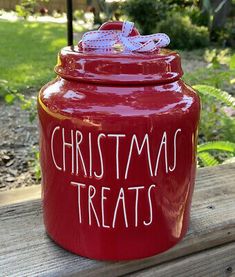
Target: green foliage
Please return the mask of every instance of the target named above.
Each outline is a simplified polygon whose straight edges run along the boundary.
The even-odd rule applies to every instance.
[[[32,161],[32,165],[34,172],[34,176],[36,180],[36,182],[39,182],[41,179],[41,175],[40,160],[40,154],[38,149],[36,148],[33,149],[34,156],[34,160]]]
[[[143,34],[148,34],[156,32],[163,32],[168,34],[171,38],[170,48],[189,49],[207,46],[209,42],[209,33],[206,27],[200,27],[194,24],[190,18],[194,18],[195,20],[199,20],[199,14],[202,18],[201,11],[195,6],[189,7],[187,6],[193,4],[193,1],[173,1],[169,0],[165,1],[155,0],[129,0],[123,5],[124,12],[129,18],[137,24],[139,30],[141,30]],[[186,8],[182,9],[182,7],[188,7]]]
[[[203,166],[211,166],[218,165],[219,163],[218,159],[216,158],[212,155],[209,153],[212,152],[219,151],[232,153],[233,157],[235,154],[235,143],[230,142],[226,141],[216,141],[212,142],[208,142],[198,145],[197,149],[198,155],[198,157]],[[228,159],[231,160],[231,157]]]
[[[35,10],[37,4],[37,0],[21,0],[19,5],[16,5],[15,7],[16,13],[17,13],[19,17],[24,17],[22,18],[26,19],[32,14],[36,11]]]
[[[202,103],[201,119],[200,123],[199,134],[199,143],[214,140],[226,140],[230,141],[235,142],[235,135],[234,137],[235,129],[235,121],[226,111],[226,107],[219,101],[215,99],[209,95],[201,95]]]
[[[4,100],[5,98],[6,103],[9,104],[13,103],[13,102],[15,99],[15,95],[13,94],[6,94]]]
[[[23,110],[25,110],[29,112],[29,121],[32,122],[33,122],[36,117],[36,110],[37,112],[36,103],[36,97],[31,97],[27,98],[21,93],[15,91],[13,92],[9,92],[5,94],[4,99],[7,104],[10,105],[14,104],[15,101],[17,101],[20,103],[22,111]]]
[[[235,107],[235,98],[230,95],[230,94],[226,92],[211,86],[205,85],[194,85],[193,88],[199,92],[201,94],[205,95],[209,94],[211,96],[215,97],[215,98],[223,103],[227,104],[229,106]]]
[[[234,17],[232,18],[228,18],[226,21],[225,25],[221,27],[214,27],[211,38],[211,40],[215,41],[219,46],[223,47],[227,46],[234,47],[235,43],[235,30]]]
[[[228,10],[227,0],[217,1],[217,4],[211,0],[167,0],[163,1],[159,0],[127,0],[123,5],[123,10],[130,20],[134,21],[143,34],[148,34],[153,33],[155,29],[159,29],[163,32],[167,33],[172,39],[171,48],[188,49],[199,47],[203,47],[208,45],[209,40],[217,43],[221,46],[234,46],[235,41],[234,8],[234,3],[230,11],[230,16]],[[219,17],[223,14],[225,14],[226,20],[221,19],[221,26],[216,22],[220,22]]]
[[[197,154],[198,157],[201,162],[204,166],[214,166],[219,164],[219,161],[215,158],[208,152],[201,152]]]
[[[203,26],[207,27],[208,26],[209,18],[209,14],[206,12],[201,10],[198,6],[193,5],[189,7],[186,7],[184,10],[180,10],[180,12],[184,15],[185,15],[189,16],[193,24],[197,25],[198,26]]]
[[[85,15],[84,10],[80,9],[77,10],[76,9],[73,13],[73,19],[78,20],[84,20],[84,13]]]
[[[218,71],[219,61],[225,63],[232,65],[231,58],[228,59],[224,53],[220,54],[220,56],[216,58],[212,55],[210,58],[207,52],[207,59],[213,62],[210,64],[208,69],[200,70],[201,73],[198,77],[198,71],[196,71],[192,74],[196,77],[193,81],[188,79],[189,83],[201,83],[202,85],[193,85],[193,88],[197,90],[201,97],[202,103],[201,120],[199,132],[199,143],[214,140],[221,140],[235,142],[235,119],[231,116],[234,112],[235,104],[235,100],[233,96],[229,93],[221,89],[212,86],[214,85],[218,87],[228,87],[232,93],[231,80],[230,78],[231,74],[230,70],[226,71]],[[204,85],[206,83],[211,85]]]
[[[159,23],[158,24],[155,31],[160,32],[167,33],[171,39],[170,48],[185,49],[190,49],[204,47],[208,46],[209,42],[209,34],[207,28],[203,26],[199,27],[199,26],[193,24],[189,16],[182,16],[182,14],[174,12],[175,13],[168,14],[167,18]]]
[[[199,166],[212,166],[224,162],[232,161],[232,159],[235,155],[235,121],[233,116],[235,113],[235,98],[227,92],[221,89],[227,85],[232,92],[231,82],[231,78],[234,66],[234,55],[230,56],[228,55],[228,51],[220,51],[220,52],[212,50],[206,52],[205,57],[209,63],[207,68],[203,70],[204,74],[197,76],[198,71],[196,71],[192,74],[196,75],[196,81],[200,82],[203,85],[193,85],[193,88],[198,91],[201,97],[202,103],[201,119],[199,131],[199,141],[198,150]],[[204,85],[204,83],[213,83],[213,79],[216,79],[215,83],[218,87],[218,88],[208,85]],[[220,71],[223,76],[228,78],[226,81],[219,75]],[[210,72],[210,77],[212,80],[208,82],[208,72]],[[223,72],[224,71],[227,67],[227,71]]]
[[[11,102],[11,97],[7,97],[6,96],[7,94],[11,94],[17,91],[14,91],[16,90],[11,89],[7,80],[1,79],[0,80],[0,101],[1,99],[6,97],[6,98],[6,102],[10,102],[9,103]]]
[[[15,10],[18,16],[23,18],[26,19],[31,15],[35,13],[38,8],[40,7],[40,3],[44,3],[50,1],[48,0],[21,0],[20,3],[15,6]]]
[[[184,80],[192,85],[199,84],[203,84],[212,86],[218,88],[222,88],[231,92],[233,91],[231,84],[235,83],[235,70],[234,66],[235,62],[235,55],[231,55],[230,50],[226,49],[222,50],[213,49],[211,50],[205,50],[204,58],[209,64],[205,67],[192,72],[186,72],[184,75]]]
[[[229,3],[229,1],[225,0],[218,1],[206,0],[202,0],[201,3],[201,7],[203,14],[208,15],[208,22],[207,26],[210,34],[210,40],[212,41],[216,41],[219,45],[224,46],[232,46],[234,43],[234,37],[232,40],[232,33],[235,34],[234,17],[234,15],[232,15],[232,9],[234,12],[235,8],[234,4],[233,2],[232,6],[230,1],[231,9],[230,7],[230,13],[226,7],[228,7]],[[219,18],[224,13],[228,15],[225,21],[220,24],[216,23],[216,22],[220,21]]]
[[[231,70],[235,70],[235,55],[234,53],[231,57],[230,61],[229,62],[229,69]]]
[[[169,9],[169,5],[165,1],[157,0],[129,0],[123,5],[124,13],[134,22],[135,22],[138,27],[139,31],[140,29],[143,34],[149,34],[153,32],[156,26],[157,22],[158,22],[163,19],[165,19],[167,10]]]
[[[221,151],[230,152],[235,154],[235,143],[230,142],[226,141],[214,141],[212,142],[208,142],[198,145],[197,149],[198,153],[204,152],[207,151],[212,151],[217,150]]]

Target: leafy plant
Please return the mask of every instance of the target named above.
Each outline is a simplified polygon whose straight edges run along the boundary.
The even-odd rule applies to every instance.
[[[172,12],[168,14],[166,19],[158,23],[155,32],[162,32],[168,34],[171,39],[170,48],[185,49],[190,49],[204,47],[209,44],[209,34],[207,28],[203,26],[199,27],[199,26],[193,24],[189,16],[185,15],[176,12]]]
[[[223,104],[235,111],[235,98],[227,92],[221,90],[207,85],[194,85],[193,88],[198,91],[202,98],[202,106],[201,121],[199,133],[199,144],[197,149],[198,151],[199,165],[204,166],[211,166],[216,165],[222,162],[229,160],[235,156],[235,140],[234,136],[235,130],[235,121],[230,115],[226,114],[223,110]],[[224,141],[220,140],[222,139],[227,139]],[[211,139],[216,141],[210,141]]]
[[[14,90],[11,88],[10,87],[8,81],[3,79],[0,79],[0,99],[3,98],[5,98],[6,101],[6,102],[10,101],[11,103],[11,98],[14,96],[5,97],[7,98],[4,97],[8,94],[12,94],[16,92],[16,90]]]
[[[34,158],[31,164],[33,168],[34,174],[34,176],[36,180],[36,182],[39,182],[41,179],[41,175],[40,160],[40,154],[38,148],[33,148]]]
[[[208,142],[198,145],[197,149],[198,155],[198,157],[203,165],[206,166],[212,166],[217,165],[219,164],[219,160],[209,153],[212,152],[219,151],[231,153],[234,157],[235,153],[235,143],[230,142],[226,141],[215,141],[213,142]]]
[[[153,32],[156,27],[157,22],[162,21],[160,20],[165,19],[169,6],[166,1],[156,0],[127,0],[123,6],[124,13],[134,22],[135,22],[138,27],[138,29],[142,31],[143,34],[149,34]]]
[[[195,85],[192,87],[200,93],[200,94],[213,96],[214,97],[218,100],[227,105],[233,107],[235,107],[235,99],[230,94],[225,91],[223,91],[214,87],[206,85]]]
[[[27,99],[23,94],[18,92],[15,90],[5,94],[4,99],[6,103],[10,105],[14,103],[17,99],[20,102],[22,111],[23,110],[27,110],[29,113],[29,121],[32,122],[33,122],[36,117],[36,99],[35,97],[31,97]]]
[[[234,90],[232,86],[235,82],[235,54],[231,55],[231,52],[229,48],[222,50],[214,49],[210,50],[206,49],[204,56],[205,61],[209,63],[207,66],[199,69],[192,72],[186,72],[184,75],[184,80],[192,85],[199,84],[203,84],[212,86],[223,90],[227,90],[232,94]]]
[[[16,12],[18,15],[19,16],[25,18],[23,19],[27,19],[29,16],[30,15],[34,13],[35,11],[35,9],[37,4],[37,0],[22,0],[19,5],[16,5],[15,8]]]
[[[15,8],[16,12],[19,17],[24,17],[22,18],[26,19],[31,15],[35,13],[37,8],[38,8],[39,4],[37,3],[40,1],[36,0],[21,0],[20,3],[21,4],[16,5]],[[39,2],[47,2],[50,0],[42,0]]]
[[[186,6],[184,10],[176,9],[178,10],[184,15],[185,15],[189,16],[193,24],[197,25],[198,26],[203,26],[207,27],[208,25],[209,19],[209,15],[210,14],[206,13],[199,8],[200,7],[196,5],[192,5],[190,6]]]
[[[83,20],[84,22],[84,10],[80,9],[78,9],[74,11],[73,14],[73,19],[78,20]]]

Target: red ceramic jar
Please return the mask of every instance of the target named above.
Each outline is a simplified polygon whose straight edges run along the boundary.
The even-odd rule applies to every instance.
[[[195,178],[197,133],[200,105],[198,95],[181,80],[182,74],[180,58],[177,53],[165,50],[154,53],[125,53],[121,52],[103,53],[81,51],[77,48],[66,47],[61,50],[56,68],[57,78],[43,87],[38,96],[38,109],[40,124],[40,143],[44,220],[47,232],[52,239],[67,250],[86,257],[98,259],[113,260],[135,259],[150,256],[166,250],[181,240],[187,231],[189,223],[190,208]]]

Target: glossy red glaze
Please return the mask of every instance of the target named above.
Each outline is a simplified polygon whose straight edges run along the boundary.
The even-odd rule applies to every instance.
[[[179,55],[177,53],[165,50],[162,50],[158,53],[147,53],[143,54],[139,53],[125,53],[119,52],[105,53],[92,51],[83,52],[78,50],[78,47],[70,48],[72,47],[65,47],[60,51],[58,58],[58,63],[55,68],[56,73],[65,79],[76,80],[82,82],[116,85],[125,85],[129,84],[132,85],[137,84],[142,85],[143,83],[152,84],[172,82],[182,77],[182,72]]]
[[[90,258],[112,260],[134,259],[150,256],[161,252],[175,245],[186,233],[189,223],[190,208],[194,184],[196,160],[195,156],[200,104],[197,94],[181,80],[182,73],[179,56],[175,53],[163,51],[151,55],[114,53],[109,55],[93,53],[82,53],[66,48],[60,53],[60,61],[55,70],[60,76],[42,88],[38,100],[38,108],[40,123],[40,144],[42,177],[44,222],[49,236],[60,245],[71,252]]]
[[[103,23],[99,29],[100,30],[117,30],[121,31],[122,30],[122,26],[123,26],[122,22],[118,21],[115,21],[111,22],[107,22]],[[139,31],[134,27],[131,33],[130,32],[130,36],[132,36],[139,35]]]

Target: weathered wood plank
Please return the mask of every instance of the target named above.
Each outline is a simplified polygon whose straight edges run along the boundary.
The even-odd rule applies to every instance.
[[[199,170],[194,197],[191,216],[191,227],[185,239],[175,247],[165,253],[145,259],[127,262],[103,262],[91,260],[82,257],[76,256],[63,250],[52,242],[45,234],[41,213],[40,200],[31,201],[0,207],[0,273],[1,276],[61,276],[65,275],[88,276],[118,276],[156,265],[161,263],[206,249],[224,244],[235,240],[235,187],[234,183],[235,177],[235,164],[230,164],[211,168],[207,168]]]
[[[41,186],[39,185],[33,185],[33,186],[21,188],[19,188],[7,191],[1,192],[0,193],[0,206],[12,204],[30,200],[39,199],[41,195]]]
[[[235,275],[235,243],[234,242],[225,245],[191,255],[179,259],[164,263],[155,267],[140,271],[133,274],[126,275],[132,277],[172,277],[178,276],[183,277],[187,277],[191,276],[196,277],[203,277],[207,276],[214,277],[230,277]]]

